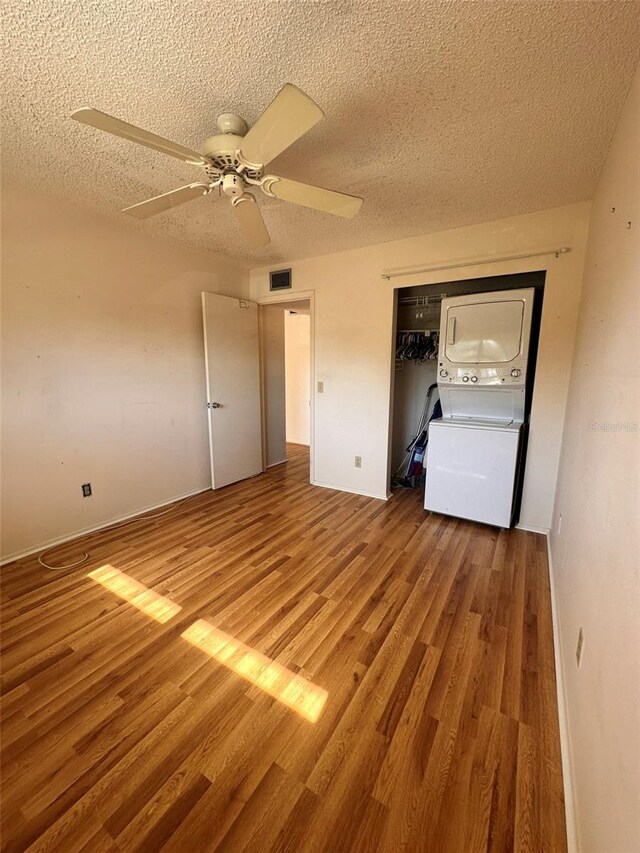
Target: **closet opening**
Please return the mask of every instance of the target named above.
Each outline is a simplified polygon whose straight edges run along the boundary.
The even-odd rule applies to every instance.
[[[426,509],[507,527],[518,523],[522,495],[544,289],[545,271],[538,271],[399,288],[395,290],[395,354],[392,388],[392,406],[390,486],[393,493],[409,489],[420,491]],[[511,478],[508,508],[491,520],[469,508],[469,500],[458,501],[455,491],[464,492],[467,497],[489,480],[505,455],[500,441],[512,444],[512,458],[503,477]],[[497,353],[509,335],[508,323],[517,330],[519,351],[503,355],[477,355],[493,350]],[[436,467],[440,472],[438,500],[433,500]],[[432,478],[428,471],[430,433],[434,438],[431,449]],[[475,503],[484,503],[480,489]],[[436,454],[436,435],[440,450]],[[485,293],[488,298],[474,298]]]
[[[312,307],[310,298],[281,301],[260,305],[262,402],[263,468],[276,474],[312,482],[313,458],[312,425]]]

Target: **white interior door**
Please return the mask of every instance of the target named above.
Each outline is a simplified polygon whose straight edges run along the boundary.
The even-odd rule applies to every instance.
[[[257,304],[234,298],[203,292],[202,299],[204,330],[208,415],[212,484],[212,488],[216,489],[255,475],[262,471],[262,454],[258,313]]]

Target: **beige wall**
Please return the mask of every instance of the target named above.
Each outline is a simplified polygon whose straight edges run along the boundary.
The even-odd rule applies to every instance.
[[[282,307],[270,306],[261,306],[261,312],[263,399],[263,436],[265,465],[268,467],[286,461],[285,385],[285,312]]]
[[[29,196],[5,186],[2,193],[3,387],[2,555],[7,557],[210,485],[200,291],[204,290],[231,295],[248,295],[247,273],[211,254],[155,239],[46,198]],[[93,497],[82,498],[81,483],[92,482]]]
[[[309,445],[310,439],[310,315],[285,312],[285,362],[286,384],[286,440],[298,444]]]
[[[550,525],[575,328],[581,286],[589,204],[584,203],[435,234],[284,264],[293,268],[294,289],[315,291],[315,381],[324,381],[324,394],[315,394],[315,483],[384,498],[387,494],[394,287],[548,268],[521,522],[535,529],[548,529]],[[564,245],[572,246],[572,252],[562,256],[493,263],[419,275],[403,276],[389,282],[381,278],[382,269],[415,265],[423,266],[468,258],[491,257]],[[258,269],[251,272],[251,297],[257,299],[268,295],[268,269]],[[354,455],[363,457],[362,469],[354,468]]]
[[[640,363],[638,346],[640,333],[640,73],[636,76],[593,202],[584,285],[570,387],[551,540],[566,702],[579,848],[590,853],[629,853],[640,850],[640,614],[640,432]],[[581,668],[576,666],[575,651],[579,627],[583,627],[585,642]]]

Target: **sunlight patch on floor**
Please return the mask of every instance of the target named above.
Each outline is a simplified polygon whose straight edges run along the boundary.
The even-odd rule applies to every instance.
[[[316,722],[322,712],[328,696],[327,691],[269,658],[215,627],[203,619],[199,619],[181,634],[181,636],[239,675],[311,722]]]
[[[307,679],[222,631],[203,619],[199,619],[182,633],[181,637],[200,649],[225,666],[309,721],[316,722],[322,712],[328,696],[327,691]],[[181,606],[148,588],[143,584],[125,573],[108,564],[88,573],[89,577],[151,617],[162,623],[167,622],[181,610]]]
[[[138,581],[110,565],[105,565],[87,574],[91,579],[99,583],[115,594],[124,599],[147,615],[162,623],[167,622],[181,610],[181,606],[148,588]]]

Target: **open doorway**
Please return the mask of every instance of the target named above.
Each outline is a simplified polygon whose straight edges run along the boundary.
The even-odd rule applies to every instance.
[[[263,458],[264,468],[280,475],[312,482],[313,458],[312,341],[312,306],[310,298],[265,303],[260,306],[263,437]]]

